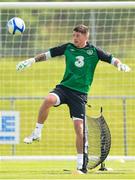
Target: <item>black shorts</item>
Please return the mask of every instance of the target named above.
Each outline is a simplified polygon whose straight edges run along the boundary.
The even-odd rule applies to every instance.
[[[60,100],[60,104],[58,106],[62,104],[67,104],[69,108],[70,113],[70,117],[73,118],[85,119],[85,106],[87,102],[87,94],[79,92],[75,90],[73,90],[62,85],[57,85],[55,89],[49,93],[54,93],[58,96]]]

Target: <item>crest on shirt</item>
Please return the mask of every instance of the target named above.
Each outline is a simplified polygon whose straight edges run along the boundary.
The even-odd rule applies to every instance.
[[[87,54],[90,55],[92,55],[93,54],[93,50],[87,50]]]

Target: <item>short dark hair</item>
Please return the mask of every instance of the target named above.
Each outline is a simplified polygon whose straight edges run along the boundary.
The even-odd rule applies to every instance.
[[[83,34],[87,34],[89,32],[89,28],[86,26],[82,24],[78,25],[73,29],[73,31],[82,33]]]

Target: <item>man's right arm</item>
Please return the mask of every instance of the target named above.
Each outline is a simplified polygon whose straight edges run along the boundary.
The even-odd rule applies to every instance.
[[[66,44],[52,48],[46,52],[44,53],[42,53],[32,58],[19,62],[16,66],[16,70],[18,71],[22,71],[27,68],[31,66],[33,66],[31,65],[37,62],[45,61],[53,57],[59,56],[63,55],[68,44],[68,43]]]
[[[48,51],[44,53],[40,54],[35,57],[35,62],[37,62],[44,61],[53,57],[59,56],[63,55],[68,44],[67,42],[67,44],[63,44],[63,45],[52,48]]]

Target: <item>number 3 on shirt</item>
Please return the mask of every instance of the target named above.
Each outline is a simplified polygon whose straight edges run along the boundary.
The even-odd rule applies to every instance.
[[[82,56],[76,56],[75,66],[76,66],[80,68],[84,66],[84,57]]]

